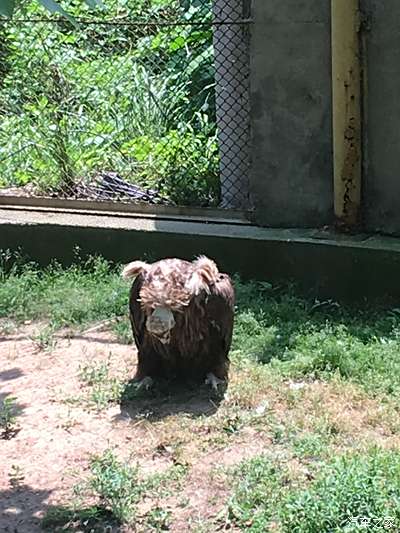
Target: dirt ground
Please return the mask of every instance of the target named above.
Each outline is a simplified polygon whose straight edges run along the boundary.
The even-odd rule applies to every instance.
[[[71,338],[59,338],[53,350],[39,349],[32,333],[35,326],[27,325],[16,334],[0,337],[0,400],[10,395],[15,396],[18,410],[17,431],[10,439],[0,439],[0,532],[11,533],[35,533],[41,531],[40,521],[48,509],[58,504],[62,506],[71,501],[73,487],[87,472],[89,455],[114,447],[122,457],[134,457],[144,473],[162,472],[172,465],[177,458],[168,445],[175,446],[177,433],[184,444],[183,460],[190,465],[181,493],[167,498],[163,503],[173,515],[173,531],[190,531],[192,524],[200,523],[219,512],[226,500],[228,490],[222,479],[215,475],[214,465],[232,465],[261,452],[266,443],[256,438],[251,428],[241,433],[239,437],[228,442],[209,439],[208,444],[199,446],[193,435],[186,435],[191,432],[190,420],[215,416],[218,406],[209,394],[192,393],[182,398],[158,396],[125,405],[112,404],[99,411],[92,409],[84,399],[84,390],[79,374],[81,366],[94,361],[107,361],[118,376],[134,376],[135,354],[133,347],[119,344],[108,331],[94,331]],[[210,432],[206,425],[199,427],[199,431]]]

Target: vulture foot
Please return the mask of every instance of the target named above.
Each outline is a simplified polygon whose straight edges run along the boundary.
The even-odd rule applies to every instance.
[[[209,385],[211,386],[213,390],[218,391],[218,386],[225,383],[225,381],[216,377],[213,373],[208,373],[206,377],[205,384]]]
[[[149,375],[141,380],[136,382],[135,385],[136,390],[148,390],[152,387],[153,383],[153,380]]]

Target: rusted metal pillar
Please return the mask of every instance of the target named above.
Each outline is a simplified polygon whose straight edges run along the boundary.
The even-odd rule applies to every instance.
[[[360,21],[359,0],[331,0],[332,38],[332,76],[333,118],[334,184],[334,208],[336,217],[339,224],[349,227],[353,227],[358,223],[360,214],[362,161],[361,130],[361,86]]]

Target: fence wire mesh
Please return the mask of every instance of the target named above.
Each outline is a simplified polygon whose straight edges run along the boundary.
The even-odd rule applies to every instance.
[[[82,6],[74,11],[77,26],[63,18],[51,18],[35,4],[18,13],[14,20],[0,22],[0,195],[34,196],[155,203],[193,206],[248,207],[249,122],[248,111],[248,19],[241,0],[126,0],[110,3],[106,12],[87,12]]]

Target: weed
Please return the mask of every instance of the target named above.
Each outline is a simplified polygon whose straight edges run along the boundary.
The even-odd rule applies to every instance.
[[[132,523],[137,515],[137,506],[141,495],[142,489],[138,477],[138,468],[120,462],[109,449],[102,455],[93,457],[90,463],[91,477],[89,481],[89,487],[102,503],[105,508],[110,510],[117,520],[123,523]]]
[[[2,438],[8,439],[15,435],[17,430],[16,425],[16,397],[9,396],[4,399],[0,408],[0,427]]]
[[[8,475],[10,485],[14,490],[18,490],[20,488],[24,485],[25,476],[21,467],[15,464],[11,465],[11,469]]]
[[[55,327],[51,325],[47,325],[34,335],[31,338],[36,347],[37,351],[47,351],[51,352],[55,348],[57,344],[57,340],[55,337]]]
[[[109,362],[103,362],[97,363],[96,362],[86,365],[80,366],[79,371],[79,379],[87,385],[92,387],[97,385],[101,385],[108,379],[109,375]]]
[[[170,527],[172,512],[159,507],[155,507],[149,511],[146,516],[146,521],[147,531],[152,532],[170,531]]]
[[[121,398],[126,385],[122,381],[115,377],[110,375],[110,361],[103,362],[97,362],[87,365],[81,366],[79,372],[79,378],[89,389],[89,402],[98,410],[102,409],[112,402],[118,402]]]

